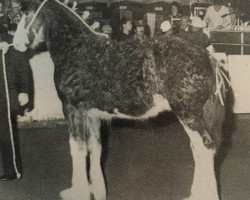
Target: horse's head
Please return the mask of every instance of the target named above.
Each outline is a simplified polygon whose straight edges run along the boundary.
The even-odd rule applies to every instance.
[[[13,40],[14,46],[17,50],[22,51],[22,52],[27,50],[27,48],[34,49],[38,48],[40,46],[44,45],[46,36],[45,34],[46,32],[46,26],[45,19],[44,17],[46,8],[45,7],[46,1],[38,0],[27,0],[22,2],[23,4],[23,10],[25,14],[18,25],[16,33]]]
[[[18,51],[24,51],[29,48],[30,49],[35,50],[39,49],[45,45],[50,49],[57,49],[65,47],[65,45],[69,44],[74,40],[71,38],[80,38],[77,36],[91,35],[98,36],[102,36],[108,37],[104,34],[97,33],[90,28],[78,15],[63,3],[58,0],[25,0],[23,4],[23,10],[25,14],[22,19],[17,28],[17,31],[13,40],[14,46]]]

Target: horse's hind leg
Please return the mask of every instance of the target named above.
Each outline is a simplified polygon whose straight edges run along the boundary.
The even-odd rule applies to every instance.
[[[91,192],[96,200],[105,200],[106,198],[106,188],[101,166],[101,159],[102,149],[100,133],[101,123],[100,115],[98,114],[101,112],[96,109],[91,109],[88,114],[88,122],[89,132],[88,147],[90,159],[90,184]]]
[[[90,196],[89,185],[87,175],[86,163],[87,149],[86,141],[83,140],[80,136],[81,132],[85,130],[82,127],[80,122],[87,123],[86,121],[84,122],[87,119],[83,117],[82,112],[81,110],[77,110],[70,114],[69,118],[70,128],[71,133],[69,141],[72,160],[73,169],[72,178],[72,187],[61,192],[60,195],[63,200],[90,200]]]
[[[215,178],[214,161],[214,157],[216,152],[215,148],[210,148],[210,149],[206,146],[205,145],[202,136],[196,131],[191,130],[190,128],[181,121],[181,125],[182,124],[190,139],[190,143],[194,160],[195,165],[193,181],[191,191],[190,197],[185,199],[188,200],[219,200],[216,177]]]

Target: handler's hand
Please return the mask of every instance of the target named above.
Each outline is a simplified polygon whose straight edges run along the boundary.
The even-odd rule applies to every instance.
[[[0,42],[0,50],[4,50],[4,54],[6,54],[8,52],[9,48],[9,47],[8,43],[4,42]]]
[[[29,100],[28,94],[24,93],[20,93],[18,96],[18,100],[21,106],[23,106],[27,104]]]

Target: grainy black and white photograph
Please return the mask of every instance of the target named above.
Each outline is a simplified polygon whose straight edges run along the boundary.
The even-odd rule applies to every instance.
[[[0,200],[250,200],[250,5],[250,0],[0,0],[0,189]]]

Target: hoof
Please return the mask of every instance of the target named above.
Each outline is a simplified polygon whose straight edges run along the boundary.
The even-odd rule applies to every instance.
[[[90,198],[90,194],[86,193],[83,193],[83,192],[79,190],[75,190],[71,188],[64,190],[60,192],[60,194],[61,200],[91,200]]]
[[[192,196],[188,197],[187,197],[181,200],[200,200],[202,199],[195,198]]]
[[[100,190],[102,189],[96,190],[94,189],[92,185],[90,185],[90,192],[94,198],[96,200],[106,200],[106,190]]]
[[[218,196],[214,198],[211,198],[207,196],[203,198],[204,197],[198,196],[199,197],[195,196],[191,195],[192,196],[187,197],[181,200],[219,200],[219,197]]]
[[[203,142],[205,146],[209,149],[215,150],[214,149],[216,148],[216,144],[215,143],[209,135],[205,135],[201,138],[203,138]]]

